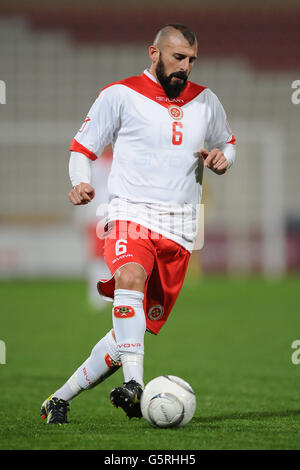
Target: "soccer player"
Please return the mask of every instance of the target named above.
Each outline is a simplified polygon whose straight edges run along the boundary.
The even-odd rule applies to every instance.
[[[109,202],[105,238],[105,260],[111,272],[111,279],[98,282],[98,293],[113,300],[112,319],[113,328],[95,345],[90,355],[61,388],[55,391],[42,405],[41,413],[48,423],[66,423],[70,401],[84,390],[94,387],[122,366],[124,384],[111,391],[110,400],[117,407],[122,407],[128,417],[141,417],[140,400],[144,386],[143,377],[144,342],[145,330],[157,334],[168,318],[182,286],[197,232],[197,219],[202,187],[202,174],[204,166],[219,175],[224,174],[233,163],[235,156],[235,139],[229,127],[224,109],[216,96],[209,88],[192,83],[188,78],[197,57],[197,40],[194,33],[184,25],[171,24],[161,28],[149,50],[151,66],[139,76],[131,77],[109,85],[101,91],[72,142],[69,169],[73,188],[69,194],[70,201],[75,205],[87,205],[94,197],[95,191],[90,182],[91,163],[100,156],[105,146],[112,142],[113,150],[113,162],[108,180]]]

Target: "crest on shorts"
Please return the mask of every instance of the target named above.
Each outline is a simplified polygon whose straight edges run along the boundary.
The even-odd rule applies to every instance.
[[[148,318],[151,320],[157,320],[161,319],[164,313],[164,309],[162,305],[153,305],[148,311]]]
[[[173,104],[168,107],[168,111],[171,117],[175,120],[181,120],[183,116],[183,113],[182,108],[176,105]]]
[[[129,318],[134,316],[135,315],[135,311],[132,307],[128,306],[117,306],[119,307],[114,307],[114,316],[118,318]]]

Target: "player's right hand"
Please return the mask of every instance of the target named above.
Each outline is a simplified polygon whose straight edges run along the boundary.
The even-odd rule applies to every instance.
[[[72,204],[77,205],[83,205],[87,204],[93,199],[95,195],[95,191],[94,189],[90,184],[86,183],[81,183],[77,185],[76,185],[69,194],[69,199]]]
[[[206,167],[213,171],[215,173],[219,175],[220,175],[224,174],[227,170],[229,164],[223,152],[216,148],[214,148],[209,152],[205,149],[200,149],[200,154],[202,158],[204,163],[204,167]]]

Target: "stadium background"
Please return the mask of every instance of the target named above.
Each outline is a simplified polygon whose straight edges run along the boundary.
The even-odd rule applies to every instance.
[[[268,274],[282,274],[300,269],[299,142],[299,107],[291,102],[292,84],[299,76],[299,59],[300,13],[291,2],[242,2],[242,7],[236,2],[201,2],[201,8],[190,0],[183,7],[177,2],[152,3],[115,2],[113,7],[107,3],[93,1],[68,3],[50,2],[3,2],[0,11],[0,46],[1,79],[6,83],[6,104],[1,104],[0,245],[0,276],[49,275],[83,276],[85,262],[81,234],[72,225],[74,212],[70,206],[67,196],[70,186],[67,169],[69,143],[80,126],[99,91],[106,85],[121,78],[141,73],[149,64],[147,49],[158,28],[170,21],[187,23],[199,36],[199,58],[190,80],[209,86],[219,97],[227,112],[230,123],[238,140],[238,158],[235,166],[225,179],[209,173],[204,178],[205,230],[205,249],[198,254],[205,272],[264,272]]]
[[[297,1],[238,1],[196,0],[153,2],[121,1],[28,1],[0,2],[0,79],[6,86],[5,104],[1,94],[0,115],[0,338],[7,346],[6,365],[1,365],[0,430],[2,448],[118,448],[163,448],[278,448],[299,448],[299,369],[291,363],[291,343],[299,337],[298,292],[300,263],[299,146],[300,105],[292,103],[293,82],[300,79],[300,10]],[[238,154],[234,167],[222,178],[208,172],[204,175],[205,230],[204,248],[194,254],[187,282],[168,326],[159,339],[146,338],[152,354],[147,355],[146,380],[164,371],[185,377],[197,388],[198,414],[186,434],[176,434],[148,435],[142,424],[134,424],[130,443],[124,436],[124,427],[116,414],[92,392],[82,399],[85,406],[73,407],[73,421],[79,432],[72,427],[63,440],[56,431],[46,431],[37,424],[39,404],[54,388],[61,384],[87,355],[111,322],[108,306],[105,314],[95,315],[83,301],[87,261],[86,239],[77,210],[68,201],[70,186],[68,174],[69,144],[102,87],[121,78],[141,73],[148,65],[147,48],[159,28],[170,21],[188,24],[199,38],[199,57],[190,80],[211,87],[223,104],[237,140]],[[181,334],[190,337],[189,323],[193,325],[195,334],[182,350],[178,348]],[[103,386],[106,399],[112,385],[120,384],[119,376]],[[185,325],[180,320],[180,312],[185,312]],[[143,444],[138,440],[143,432]],[[114,434],[107,432],[112,425]]]

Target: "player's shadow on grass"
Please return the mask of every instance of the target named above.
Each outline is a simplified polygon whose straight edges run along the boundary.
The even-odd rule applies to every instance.
[[[255,412],[240,413],[238,412],[234,413],[208,417],[194,417],[193,421],[200,424],[216,422],[228,420],[257,419],[266,418],[283,417],[300,416],[300,410],[285,410],[283,411]]]

